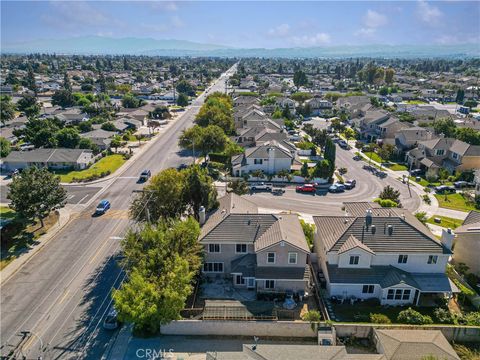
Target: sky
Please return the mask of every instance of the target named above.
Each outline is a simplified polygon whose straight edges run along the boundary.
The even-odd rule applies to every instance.
[[[5,44],[44,39],[53,39],[92,35],[112,37],[148,37],[158,39],[174,39],[244,48],[264,48],[378,44],[399,45],[416,45],[480,43],[480,1],[428,1],[424,0],[398,1],[262,1],[180,1],[174,2],[110,1],[9,1],[1,0],[1,42]]]

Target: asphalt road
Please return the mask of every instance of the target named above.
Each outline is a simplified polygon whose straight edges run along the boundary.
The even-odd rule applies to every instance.
[[[90,200],[90,205],[82,208],[65,227],[1,287],[1,318],[0,333],[1,355],[5,355],[21,341],[20,331],[31,331],[32,335],[27,337],[20,348],[29,359],[42,355],[44,359],[99,359],[112,334],[101,327],[101,319],[111,305],[110,294],[112,287],[117,287],[124,276],[116,261],[119,252],[120,242],[131,222],[128,218],[128,208],[132,198],[132,191],[143,187],[135,181],[142,170],[148,168],[154,173],[169,167],[174,167],[193,160],[179,151],[177,143],[180,131],[191,125],[206,95],[202,94],[148,149],[132,162],[125,172],[101,185],[101,190],[88,187],[69,187],[70,201],[75,204],[85,204]],[[103,217],[92,217],[97,197],[109,199],[113,207]],[[226,78],[222,76],[209,92],[224,91]]]
[[[411,196],[407,186],[389,175],[385,178],[381,179],[368,172],[362,168],[365,162],[353,160],[353,154],[349,151],[343,150],[337,144],[336,159],[336,167],[345,167],[348,171],[344,178],[351,179],[355,179],[357,183],[356,187],[351,190],[347,190],[343,193],[329,193],[325,191],[320,191],[314,196],[310,194],[295,192],[295,186],[287,186],[285,193],[281,196],[275,196],[270,193],[262,192],[256,193],[252,195],[245,195],[246,198],[255,203],[260,207],[265,209],[282,210],[314,215],[341,215],[345,213],[341,210],[342,202],[363,201],[371,201],[377,197],[385,185],[389,185],[399,190],[401,194],[401,202],[404,207],[414,212],[420,205],[420,198],[412,189]]]

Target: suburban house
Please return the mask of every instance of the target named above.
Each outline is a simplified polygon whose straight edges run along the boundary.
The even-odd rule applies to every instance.
[[[395,133],[395,145],[397,153],[402,153],[413,148],[417,146],[420,141],[430,140],[434,137],[433,132],[426,128],[415,126],[409,128],[401,129]]]
[[[376,141],[377,139],[381,137],[380,125],[384,123],[388,120],[390,116],[386,113],[381,111],[376,110],[374,111],[368,111],[361,117],[353,120],[355,126],[358,130],[362,138],[366,139],[370,142]]]
[[[277,174],[279,171],[284,170],[290,171],[293,165],[301,166],[301,162],[296,158],[296,151],[282,143],[272,140],[264,143],[258,146],[247,148],[243,154],[232,156],[232,172],[233,176],[242,176],[256,170],[260,170],[267,174]]]
[[[245,96],[239,95],[233,99],[233,105],[236,107],[242,105],[248,105],[259,104],[259,99],[253,96]]]
[[[73,107],[66,109],[62,109],[56,110],[52,115],[63,121],[67,124],[77,124],[83,121],[85,121],[89,120],[89,115],[85,113],[84,113],[82,109],[77,107]]]
[[[453,348],[440,330],[406,329],[381,329],[373,328],[371,336],[376,353],[364,353],[360,354],[348,352],[344,345],[324,345],[302,344],[270,344],[266,343],[254,344],[243,344],[241,352],[228,352],[218,351],[206,353],[206,360],[289,360],[293,359],[312,360],[423,360],[431,357],[440,360],[456,360],[460,359]]]
[[[292,114],[295,114],[295,108],[297,104],[295,101],[289,98],[283,97],[280,97],[276,98],[276,105],[282,109],[284,109],[288,108],[289,110]]]
[[[306,101],[306,105],[307,104],[310,106],[311,110],[311,114],[314,116],[319,116],[323,115],[325,111],[331,110],[333,105],[330,101],[316,97]]]
[[[255,110],[259,111],[263,113],[264,112],[262,107],[256,104],[252,104],[250,105],[240,105],[235,107],[234,110],[234,116],[235,128],[240,128],[244,126],[242,119],[245,115],[253,110]]]
[[[445,233],[440,243],[425,226],[406,210],[380,207],[377,203],[358,202],[356,203],[345,203],[346,216],[314,216],[316,228],[314,243],[314,251],[317,256],[319,267],[325,276],[328,295],[342,300],[377,298],[382,305],[432,305],[437,297],[450,296],[458,290],[445,274],[445,270],[448,260],[452,253],[453,234]]]
[[[308,289],[310,274],[307,262],[310,251],[297,215],[287,215],[259,214],[257,206],[253,203],[233,193],[230,193],[219,199],[219,208],[209,215],[202,227],[199,242],[203,245],[205,254],[203,268],[203,274],[209,276],[231,278],[234,286],[249,289],[254,289],[258,292],[304,292]]]
[[[50,169],[73,169],[78,170],[87,168],[89,164],[93,161],[93,155],[91,150],[58,148],[59,149],[36,149],[29,151],[13,151],[6,157],[2,161],[2,166],[5,170],[10,171],[17,169],[23,169],[32,166],[43,167],[47,167]]]
[[[462,141],[452,138],[438,138],[419,142],[417,147],[411,150],[407,154],[406,161],[414,167],[437,172],[439,168],[444,168],[452,173],[458,170],[461,171],[480,168],[480,145],[471,145]]]
[[[255,107],[257,106],[252,106],[252,107],[248,109],[248,111],[244,113],[241,117],[236,119],[235,123],[235,127],[238,128],[242,128],[251,126],[252,123],[255,123],[264,121],[268,119],[268,116],[262,111]]]
[[[273,140],[279,141],[287,139],[287,133],[282,130],[276,123],[272,121],[266,120],[266,121],[259,123],[258,126],[240,129],[237,130],[238,135],[234,137],[234,141],[239,145],[243,147],[247,147],[259,145],[265,142]]]
[[[91,131],[83,133],[80,134],[81,137],[90,139],[94,144],[98,146],[100,150],[104,150],[109,148],[110,147],[111,139],[116,133],[117,132],[108,131],[104,130],[100,128],[101,129],[95,129]]]
[[[480,212],[473,210],[469,212],[462,225],[455,230],[456,236],[454,243],[454,250],[453,261],[456,263],[463,263],[470,267],[468,271],[480,277]]]

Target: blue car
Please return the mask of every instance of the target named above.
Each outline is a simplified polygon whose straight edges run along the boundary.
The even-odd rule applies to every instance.
[[[105,213],[111,206],[110,202],[107,200],[102,200],[97,206],[95,212],[96,215],[101,215]]]

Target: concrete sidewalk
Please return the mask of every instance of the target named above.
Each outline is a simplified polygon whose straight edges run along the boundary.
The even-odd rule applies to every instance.
[[[0,285],[6,282],[13,275],[28,261],[46,245],[70,220],[71,214],[70,210],[66,208],[62,208],[58,210],[59,214],[59,218],[57,223],[53,226],[49,230],[46,234],[42,235],[31,248],[21,250],[19,255],[0,272]]]

